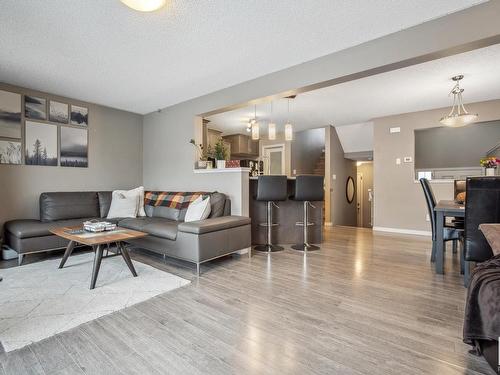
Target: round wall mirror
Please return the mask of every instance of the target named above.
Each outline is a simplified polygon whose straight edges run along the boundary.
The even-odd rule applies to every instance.
[[[355,184],[353,178],[350,176],[349,176],[346,183],[346,197],[349,204],[353,202],[355,195]]]

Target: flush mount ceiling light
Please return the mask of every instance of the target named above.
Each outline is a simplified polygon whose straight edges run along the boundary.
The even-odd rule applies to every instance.
[[[462,92],[465,90],[460,88],[459,83],[464,77],[463,75],[458,75],[451,78],[455,83],[449,95],[453,95],[453,105],[451,110],[448,115],[443,117],[440,121],[443,125],[451,127],[460,127],[468,125],[476,122],[478,118],[478,114],[469,114],[463,104]]]
[[[135,10],[143,12],[150,12],[155,11],[165,6],[167,1],[168,0],[119,0],[123,3],[129,7]]]

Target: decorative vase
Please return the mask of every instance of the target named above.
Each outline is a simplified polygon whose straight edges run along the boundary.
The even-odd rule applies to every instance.
[[[224,160],[218,160],[216,161],[217,165],[217,168],[220,169],[224,169],[225,167],[226,161]]]
[[[207,161],[206,161],[201,160],[197,161],[197,169],[206,169],[207,167]]]
[[[487,176],[495,176],[496,168],[487,168],[485,169],[486,175]]]
[[[213,164],[212,160],[209,160],[205,163],[207,163],[207,169],[213,169]]]

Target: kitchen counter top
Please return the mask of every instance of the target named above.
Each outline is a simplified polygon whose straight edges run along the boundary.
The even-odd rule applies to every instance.
[[[297,178],[294,176],[287,176],[287,179],[290,180],[294,180]],[[252,176],[248,178],[251,180],[258,180],[258,178],[259,177],[255,176],[256,177]]]

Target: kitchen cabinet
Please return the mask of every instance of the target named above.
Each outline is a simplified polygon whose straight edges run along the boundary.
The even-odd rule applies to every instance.
[[[228,142],[231,146],[231,156],[235,156],[250,157],[259,157],[259,141],[253,141],[250,136],[239,134],[235,134],[233,135],[224,136],[223,139]]]

